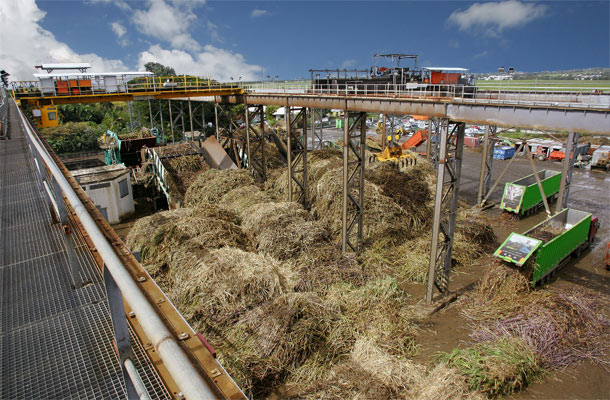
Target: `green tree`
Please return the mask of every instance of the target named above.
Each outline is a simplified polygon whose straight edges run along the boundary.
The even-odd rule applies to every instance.
[[[67,122],[67,123],[54,127],[40,129],[41,134],[47,139],[53,150],[59,154],[88,151],[99,149],[97,141],[98,137],[105,131],[99,126],[88,122]]]
[[[68,104],[59,106],[59,112],[62,123],[71,122],[93,122],[97,124],[101,123],[108,109],[108,105],[102,105],[106,103],[102,103],[100,104]]]
[[[165,66],[159,63],[153,62],[149,62],[144,65],[146,71],[151,72],[156,76],[175,76],[176,74],[174,68],[167,66]]]

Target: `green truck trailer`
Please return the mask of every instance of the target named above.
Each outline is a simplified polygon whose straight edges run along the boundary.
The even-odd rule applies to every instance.
[[[590,246],[599,228],[598,218],[589,213],[572,209],[565,209],[552,217],[545,220],[522,234],[512,232],[493,255],[521,267],[529,260],[533,263],[533,271],[531,279],[532,285],[545,282],[568,260],[571,255],[579,256],[582,251]]]
[[[501,203],[501,208],[507,211],[515,213],[521,216],[532,214],[543,204],[542,195],[538,186],[535,175],[531,174],[513,182],[506,182]],[[545,195],[549,201],[556,197],[560,187],[561,176],[560,172],[543,169],[538,173]]]

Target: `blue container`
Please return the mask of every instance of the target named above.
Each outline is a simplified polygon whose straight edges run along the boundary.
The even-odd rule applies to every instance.
[[[513,157],[515,152],[515,148],[511,146],[502,146],[494,148],[494,151],[493,158],[502,160],[509,159]]]

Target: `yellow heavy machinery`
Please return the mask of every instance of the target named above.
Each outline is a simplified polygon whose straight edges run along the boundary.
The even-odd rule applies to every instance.
[[[408,150],[404,150],[398,141],[400,138],[400,134],[387,135],[387,145],[382,152],[371,155],[369,159],[370,162],[391,162],[398,167],[403,167],[416,164],[417,158],[416,154]]]

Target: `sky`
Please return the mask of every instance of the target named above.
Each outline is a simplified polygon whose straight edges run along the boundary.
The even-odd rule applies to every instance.
[[[401,53],[418,54],[420,66],[464,67],[474,72],[494,72],[501,66],[529,72],[610,66],[610,1],[522,1],[514,0],[483,2],[456,1],[273,1],[150,0],[0,0],[0,68],[10,73],[12,80],[32,80],[35,65],[46,62],[90,62],[95,72],[144,70],[144,64],[153,61],[173,67],[178,74],[192,74],[222,80],[259,80],[268,76],[282,80],[309,78],[309,69],[368,69],[373,65],[388,65],[387,61],[373,60],[375,53]]]

